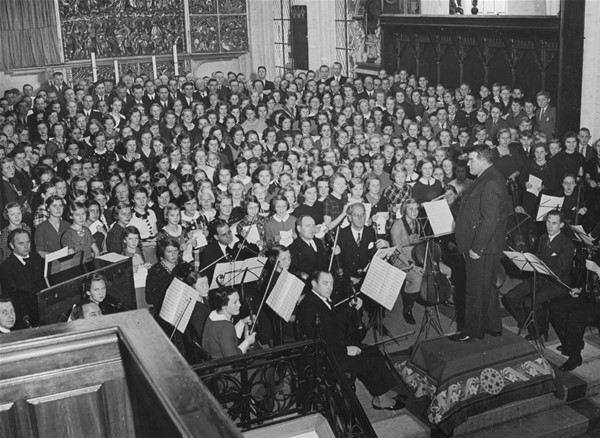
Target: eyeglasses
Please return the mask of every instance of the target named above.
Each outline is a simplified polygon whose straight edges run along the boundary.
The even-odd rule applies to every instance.
[[[352,214],[351,216],[358,219],[362,219],[365,218],[366,214],[364,213],[360,214]]]

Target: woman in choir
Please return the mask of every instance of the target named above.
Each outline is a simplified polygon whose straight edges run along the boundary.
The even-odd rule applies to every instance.
[[[92,302],[98,305],[103,315],[129,310],[124,306],[115,298],[107,293],[107,282],[105,276],[99,273],[94,273],[87,276],[84,280],[82,285],[83,293],[83,300]]]
[[[153,307],[153,314],[158,318],[166,292],[175,276],[174,271],[178,264],[180,248],[179,242],[171,237],[166,237],[158,242],[157,247],[157,254],[159,262],[152,266],[148,271],[145,290],[146,302]]]

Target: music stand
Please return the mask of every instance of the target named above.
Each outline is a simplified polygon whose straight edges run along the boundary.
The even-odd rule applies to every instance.
[[[503,252],[515,266],[522,272],[533,272],[533,279],[531,287],[532,295],[532,306],[530,311],[523,326],[519,329],[518,334],[520,335],[524,329],[528,329],[532,325],[535,338],[535,346],[539,353],[543,356],[543,350],[545,346],[540,336],[535,318],[536,290],[537,273],[547,275],[568,289],[571,289],[559,279],[544,262],[534,255],[530,253],[524,253],[505,251]]]

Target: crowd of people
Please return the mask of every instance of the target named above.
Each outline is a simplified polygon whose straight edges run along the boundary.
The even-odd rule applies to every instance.
[[[408,271],[402,294],[402,316],[408,324],[416,324],[412,309],[420,300],[423,270],[414,260],[412,250],[427,232],[422,203],[445,198],[457,223],[455,236],[442,238],[442,273],[454,283],[458,330],[453,340],[464,342],[502,334],[495,276],[513,213],[526,216],[540,238],[539,254],[567,285],[574,287],[571,268],[574,252],[569,225],[579,225],[596,240],[600,235],[600,140],[593,141],[589,130],[582,127],[558,136],[552,96],[543,90],[529,97],[522,89],[496,83],[473,90],[468,82],[451,89],[404,71],[352,78],[342,76],[342,65],[338,64],[268,79],[266,67],[259,67],[254,80],[242,74],[215,72],[211,77],[126,75],[117,83],[111,78],[67,84],[59,70],[36,91],[31,85],[5,90],[0,100],[0,207],[2,211],[0,239],[0,329],[23,328],[39,324],[35,295],[42,287],[43,257],[66,246],[89,261],[108,251],[131,257],[134,269],[148,268],[145,297],[155,315],[159,314],[168,286],[176,276],[200,292],[188,332],[174,340],[183,351],[200,350],[214,358],[243,354],[254,345],[276,345],[285,341],[290,331],[269,308],[258,316],[257,333],[251,333],[236,321],[247,321],[274,283],[266,280],[287,270],[306,282],[305,298],[297,308],[298,336],[314,336],[314,314],[329,315],[322,334],[348,369],[368,380],[365,370],[380,359],[358,360],[369,355],[344,337],[347,311],[362,309],[363,301],[357,297],[336,308],[329,302],[345,299],[362,280],[376,251],[394,245],[393,264]],[[533,303],[525,286],[504,296],[503,302],[522,326],[529,310],[535,308],[539,330],[527,333],[532,338],[548,333],[542,305],[550,302],[553,324],[570,359],[567,368],[581,364],[582,320],[598,323],[598,307],[587,307],[569,295],[579,293],[548,283]],[[260,280],[243,294],[227,285],[205,292],[204,277],[211,285],[216,262],[259,256],[269,257]],[[83,285],[82,303],[72,313],[73,319],[109,313],[120,306],[106,304],[106,280],[92,277]],[[369,386],[376,407],[393,410],[401,406],[384,371]],[[542,194],[564,199],[560,209],[535,222]],[[365,300],[365,311],[373,312],[374,303]],[[564,245],[551,252],[544,248],[553,244]],[[573,335],[575,316],[579,322],[577,335]],[[590,261],[587,269],[597,272],[597,265]],[[573,303],[567,311],[560,299]]]

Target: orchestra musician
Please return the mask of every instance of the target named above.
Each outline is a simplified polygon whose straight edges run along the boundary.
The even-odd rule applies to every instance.
[[[355,373],[359,379],[373,397],[372,404],[375,409],[398,410],[405,406],[395,389],[396,381],[393,375],[376,349],[370,348],[362,349],[355,345],[347,345],[345,338],[345,325],[347,321],[347,313],[352,305],[359,309],[363,304],[359,297],[346,304],[336,307],[331,300],[331,295],[334,285],[334,279],[330,272],[322,271],[316,271],[311,276],[310,282],[312,290],[304,298],[298,307],[297,312],[300,334],[311,339],[317,337],[324,341],[331,349],[344,372]]]
[[[411,325],[416,324],[412,311],[415,302],[419,302],[421,287],[424,271],[422,267],[416,265],[413,259],[412,251],[414,247],[419,241],[422,236],[422,227],[418,220],[420,205],[414,198],[408,198],[401,207],[402,218],[394,223],[390,232],[392,243],[397,249],[389,260],[393,265],[401,269],[410,268],[406,273],[405,286],[402,292],[403,312],[403,316],[406,322]],[[446,265],[440,262],[440,272],[449,277],[451,273],[451,269]]]
[[[519,328],[523,327],[529,313],[533,307],[538,334],[533,326],[528,327],[529,333],[526,338],[530,340],[537,339],[540,334],[548,338],[548,324],[546,313],[542,307],[544,303],[557,298],[568,296],[569,291],[545,277],[539,276],[535,285],[536,289],[535,302],[533,300],[531,285],[531,280],[525,281],[507,293],[502,300],[505,307],[516,320]],[[552,210],[547,214],[546,223],[547,233],[540,238],[536,254],[564,284],[570,284],[570,274],[575,248],[573,243],[562,230],[565,223],[564,214],[557,210]]]
[[[591,280],[594,282],[587,287],[594,290],[596,295],[594,303],[590,305],[590,302],[580,298],[581,288],[575,288],[570,291],[570,297],[553,302],[550,308],[551,318],[553,326],[562,344],[561,346],[557,347],[563,355],[568,356],[567,361],[561,365],[560,369],[564,371],[570,371],[580,366],[583,362],[581,352],[584,347],[584,339],[585,330],[588,325],[600,326],[600,288],[598,276],[600,275],[600,266],[595,262],[591,260],[586,260],[586,269],[595,275]]]
[[[302,215],[296,219],[296,229],[298,237],[290,244],[289,249],[291,256],[291,262],[290,271],[294,273],[304,280],[307,280],[311,273],[317,270],[326,270],[328,261],[324,245],[321,239],[315,238],[316,226],[315,220],[310,215]]]

